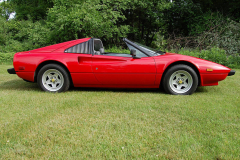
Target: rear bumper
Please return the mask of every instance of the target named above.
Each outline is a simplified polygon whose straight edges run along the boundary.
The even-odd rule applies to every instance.
[[[11,74],[16,74],[15,70],[13,69],[15,68],[13,68],[7,69],[8,73]]]
[[[228,74],[228,76],[231,76],[235,74],[235,70],[231,70]]]

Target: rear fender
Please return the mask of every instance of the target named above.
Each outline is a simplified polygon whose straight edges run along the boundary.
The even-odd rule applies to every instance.
[[[34,73],[34,81],[37,82],[37,76],[39,72],[42,67],[48,64],[57,64],[63,67],[68,73],[70,78],[71,78],[71,76],[66,63],[56,60],[51,60],[47,59],[49,60],[45,60],[38,64],[36,69]]]

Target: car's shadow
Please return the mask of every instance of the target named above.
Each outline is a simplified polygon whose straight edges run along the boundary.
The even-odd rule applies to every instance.
[[[0,81],[0,90],[9,90],[24,91],[38,91],[39,89],[37,83],[26,82],[20,79],[13,79],[15,80],[11,80],[3,82],[1,83]]]
[[[207,88],[208,87],[198,87],[195,92],[196,93],[205,93],[209,91]]]
[[[150,93],[165,94],[164,90],[162,89],[149,89],[133,88],[135,89],[129,88],[78,88],[72,87],[68,90],[71,92],[72,91],[76,92],[74,91],[86,91],[90,92],[88,91],[97,92],[123,92],[138,93]]]
[[[120,88],[122,89],[116,88],[82,88],[70,87],[69,92],[81,91],[96,92],[121,92],[140,93],[151,93],[162,94],[166,94],[166,92],[162,89],[164,88],[154,89],[138,89]],[[15,80],[11,80],[0,83],[0,90],[8,90],[25,91],[41,91],[37,84],[37,83],[26,82],[20,79],[13,79]],[[208,92],[207,87],[198,87],[196,91],[194,92],[198,93],[201,93]]]

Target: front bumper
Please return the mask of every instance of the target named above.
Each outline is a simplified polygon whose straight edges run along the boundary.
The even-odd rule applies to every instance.
[[[15,70],[13,69],[15,68],[13,68],[7,69],[8,73],[11,74],[16,74]]]
[[[235,74],[235,70],[231,70],[228,74],[228,76],[231,76]]]

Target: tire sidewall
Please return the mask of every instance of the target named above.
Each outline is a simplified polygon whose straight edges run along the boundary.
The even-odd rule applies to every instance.
[[[198,84],[198,77],[195,71],[191,67],[186,65],[180,65],[182,64],[173,66],[167,70],[167,71],[164,77],[163,82],[163,86],[165,91],[170,94],[177,95],[189,95],[193,93],[194,93],[197,88]],[[169,82],[171,75],[175,72],[180,70],[183,70],[189,73],[192,77],[193,82],[192,86],[187,92],[181,93],[174,92],[171,88]]]
[[[43,66],[40,70],[37,77],[37,81],[38,85],[43,91],[52,92],[63,92],[68,90],[70,85],[70,82],[68,74],[64,68],[59,65],[55,64],[48,64],[44,66]],[[42,77],[44,73],[48,70],[50,69],[55,69],[59,71],[63,75],[64,81],[63,85],[59,90],[55,91],[51,91],[45,88],[42,81]]]

